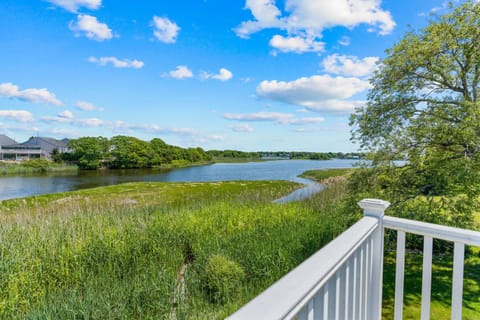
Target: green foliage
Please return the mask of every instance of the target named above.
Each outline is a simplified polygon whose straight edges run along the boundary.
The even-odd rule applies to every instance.
[[[83,138],[73,139],[68,142],[68,148],[72,151],[63,155],[66,161],[74,162],[78,165],[80,169],[98,169],[107,156],[109,149],[110,144],[107,138],[101,137],[81,137]]]
[[[151,166],[150,163],[153,156],[153,151],[149,143],[133,137],[121,136],[115,136],[110,140],[111,148],[111,158],[110,167],[123,169],[140,168],[147,168]]]
[[[241,266],[234,261],[222,255],[213,255],[208,258],[205,268],[203,279],[203,285],[206,289],[213,302],[223,304],[229,301],[233,301],[239,294],[245,277],[245,273]]]
[[[313,170],[308,170],[304,172],[299,176],[305,178],[306,178],[318,181],[321,181],[325,179],[334,177],[343,176],[349,175],[353,169],[347,168],[349,169],[345,169],[341,168],[342,169],[335,169]]]
[[[343,196],[343,192],[333,187],[307,201],[282,205],[271,202],[298,187],[296,183],[275,181],[237,182],[193,183],[131,183],[72,192],[3,201],[0,207],[0,318],[43,318],[60,319],[83,318],[120,318],[153,319],[170,318],[174,309],[173,300],[179,284],[178,277],[182,265],[189,264],[185,275],[185,298],[177,300],[176,311],[177,319],[222,319],[237,309],[297,265],[346,228],[350,221],[339,215],[337,201]],[[214,302],[205,287],[206,269],[211,279],[209,287],[217,294]],[[234,281],[239,285],[234,290],[227,282]]]
[[[367,107],[358,110],[352,115],[353,137],[365,150],[373,152],[373,165],[378,167],[355,172],[350,183],[352,198],[350,205],[364,196],[378,196],[392,202],[390,214],[463,227],[472,227],[473,213],[478,207],[478,196],[480,192],[480,99],[480,4],[467,1],[443,16],[434,18],[429,25],[419,32],[410,31],[392,48],[387,51],[387,55],[371,80],[372,88],[368,96]],[[400,167],[393,165],[392,161],[399,158],[407,159],[407,163]]]
[[[32,160],[23,161],[18,163],[10,163],[0,162],[0,175],[12,175],[35,174],[51,173],[55,172],[62,173],[74,172],[78,171],[78,167],[76,166],[61,164],[52,162],[45,159],[36,159]]]
[[[61,158],[65,161],[77,164],[82,169],[97,169],[103,167],[114,169],[150,168],[157,167],[169,167],[176,166],[180,163],[184,166],[194,163],[210,161],[213,157],[208,154],[201,148],[190,148],[186,149],[169,145],[159,138],[155,138],[148,142],[133,137],[123,136],[116,136],[110,139],[102,137],[85,137],[70,140],[68,146],[71,151],[66,153],[61,154]]]

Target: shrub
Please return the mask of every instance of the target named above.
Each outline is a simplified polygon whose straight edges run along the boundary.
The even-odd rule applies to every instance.
[[[245,277],[245,273],[241,266],[234,261],[222,255],[213,255],[209,257],[205,267],[203,279],[203,284],[212,302],[223,304],[234,299],[238,294],[242,283]]]

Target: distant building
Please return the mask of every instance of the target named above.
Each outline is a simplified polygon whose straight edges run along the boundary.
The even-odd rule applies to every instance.
[[[0,160],[18,161],[43,158],[50,159],[52,154],[55,149],[61,152],[68,152],[67,144],[69,139],[58,140],[53,138],[41,137],[32,137],[24,143],[17,143],[12,139],[4,135],[0,135]]]

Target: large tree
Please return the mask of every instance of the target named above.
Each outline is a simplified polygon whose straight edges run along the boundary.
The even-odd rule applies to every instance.
[[[360,185],[367,181],[397,205],[398,212],[418,212],[423,205],[425,215],[432,213],[441,214],[446,209],[454,214],[451,223],[471,221],[471,217],[457,217],[473,211],[478,194],[480,164],[480,4],[468,1],[455,8],[450,4],[450,12],[442,16],[433,17],[428,26],[421,30],[408,32],[399,42],[386,52],[386,56],[371,79],[372,88],[369,92],[366,106],[357,110],[351,117],[353,137],[365,150],[373,152],[375,164],[384,165],[402,157],[408,160],[404,167],[387,166],[377,167],[375,176],[358,178],[356,182]],[[370,187],[357,185],[358,190]]]

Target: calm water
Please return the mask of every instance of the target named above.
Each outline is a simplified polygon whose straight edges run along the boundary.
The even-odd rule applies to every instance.
[[[73,175],[5,177],[0,177],[0,200],[60,192],[70,191],[106,185],[112,185],[126,182],[147,181],[180,182],[190,182],[236,180],[289,180],[307,184],[306,188],[297,191],[297,197],[304,197],[321,190],[321,185],[296,177],[301,173],[309,169],[350,168],[358,160],[329,160],[325,161],[309,160],[281,160],[262,162],[217,164],[164,171],[140,170],[112,170],[101,172],[83,172]],[[292,200],[285,200],[279,199],[280,202]]]

